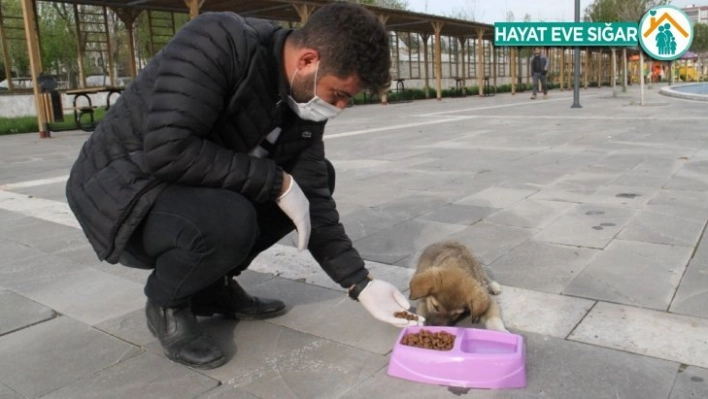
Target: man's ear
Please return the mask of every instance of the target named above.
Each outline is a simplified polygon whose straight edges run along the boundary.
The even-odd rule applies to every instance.
[[[297,69],[304,70],[311,65],[315,65],[320,59],[318,51],[308,47],[300,49],[298,56],[298,60]]]
[[[414,275],[410,282],[410,292],[409,299],[416,300],[433,294],[438,291],[438,274],[435,270],[429,269],[425,271]]]

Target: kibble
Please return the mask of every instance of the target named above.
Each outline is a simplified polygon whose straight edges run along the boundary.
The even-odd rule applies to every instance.
[[[405,311],[398,311],[394,313],[395,318],[400,318],[408,320],[414,320],[416,321],[420,318],[416,315]]]
[[[421,330],[417,333],[410,333],[405,335],[400,344],[427,349],[446,351],[450,350],[453,348],[456,336],[444,331],[436,332],[432,332],[428,330]]]

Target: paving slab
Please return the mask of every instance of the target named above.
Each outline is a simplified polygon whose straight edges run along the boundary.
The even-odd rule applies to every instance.
[[[512,332],[521,334],[528,333],[540,334],[561,339],[566,338],[586,315],[595,303],[595,301],[572,297],[545,293],[508,286],[503,286],[501,295],[492,296],[502,309],[502,317],[507,328]],[[468,318],[456,324],[463,327],[485,328],[478,324],[473,324]]]
[[[554,222],[547,226],[534,236],[535,240],[551,243],[600,249],[605,248],[631,219],[636,214],[635,210],[604,206],[583,204],[568,212]]]
[[[530,199],[526,199],[511,206],[486,218],[487,221],[497,224],[518,227],[540,229],[552,222],[573,208],[575,206],[570,203],[554,201],[541,201]]]
[[[23,330],[19,333],[13,333],[0,337],[0,382],[23,396],[35,398],[60,388],[109,366],[130,358],[140,353],[138,348],[118,339],[92,329],[86,325],[66,317],[62,316]]]
[[[8,239],[0,239],[0,252],[4,258],[3,262],[0,265],[0,274],[6,268],[8,264],[20,262],[43,255],[41,251],[15,242]],[[0,285],[2,285],[2,280],[0,280]]]
[[[89,325],[94,325],[144,307],[145,302],[142,285],[89,268],[85,268],[72,274],[61,276],[53,280],[19,289],[20,293],[38,302],[51,307],[59,312]]]
[[[685,247],[679,247],[620,240],[615,240],[591,262],[567,287],[563,292],[565,294],[660,310],[667,310],[690,258],[693,249]]]
[[[526,229],[493,224],[482,221],[450,236],[449,239],[458,241],[466,245],[483,265],[489,265],[497,259],[506,254],[514,248],[533,236],[536,231],[531,229]]]
[[[547,243],[529,239],[495,261],[489,266],[490,274],[498,281],[505,285],[551,293],[561,293],[573,279],[577,277],[585,268],[601,252],[600,250]]]
[[[702,398],[700,399],[708,398],[708,369],[682,365],[679,370],[676,380],[672,389],[669,399]]]
[[[410,398],[413,391],[416,398],[451,398],[457,396],[473,398],[580,398],[584,399],[613,397],[626,398],[667,398],[678,369],[677,363],[621,352],[534,334],[524,334],[526,345],[526,359],[527,387],[520,389],[486,390],[482,389],[452,389],[445,387],[419,383],[388,376],[387,369],[380,370],[373,378],[365,381],[342,398],[384,397],[389,398]]]
[[[5,385],[0,383],[0,398],[7,399],[26,399],[10,388]]]
[[[704,161],[699,163],[688,163],[682,168],[665,183],[663,187],[667,189],[687,190],[704,191],[708,190],[708,166]]]
[[[680,209],[683,208],[689,208],[691,212],[695,212],[697,210],[705,210],[708,206],[708,191],[677,190],[664,188],[655,195],[648,203],[648,205],[669,205]]]
[[[473,224],[499,211],[499,208],[495,208],[467,205],[450,204],[440,207],[434,211],[418,217],[419,220],[424,220],[449,224],[456,224],[468,226]]]
[[[270,322],[291,329],[327,339],[344,345],[374,353],[385,354],[391,351],[393,344],[400,330],[387,324],[379,322],[372,317],[359,302],[354,301],[342,292],[330,290],[294,281],[278,278],[252,288],[249,293],[267,297],[275,297],[284,301],[288,307],[288,313],[268,320]]]
[[[148,329],[144,308],[95,324],[94,328],[121,339],[136,346],[146,347],[150,344],[156,342],[157,340]]]
[[[66,196],[65,192],[66,186],[66,180],[49,184],[45,184],[32,187],[20,188],[12,188],[11,190],[17,193],[24,194],[29,196],[58,201],[66,202]]]
[[[337,203],[358,205],[364,207],[373,207],[381,205],[396,199],[404,198],[413,194],[413,192],[386,185],[363,184],[353,184],[349,185],[339,184],[335,187],[335,192],[333,196]]]
[[[228,385],[221,385],[216,388],[196,397],[196,399],[259,399],[258,397],[247,392],[243,390],[236,389]]]
[[[708,327],[708,320],[699,318],[676,315],[628,306],[599,302],[570,336],[570,340],[612,348],[619,350],[673,361],[684,364],[706,368],[708,364],[708,335],[704,334]]]
[[[150,353],[144,353],[99,371],[51,393],[42,397],[49,399],[70,399],[93,398],[142,398],[146,399],[161,398],[193,398],[211,390],[219,385],[219,381]]]
[[[30,300],[13,292],[9,291],[0,290],[0,336],[37,324],[55,317],[56,313],[52,309]]]
[[[220,368],[204,371],[204,374],[219,380],[224,384],[252,394],[258,397],[277,398],[334,398],[339,397],[385,366],[387,361],[384,356],[335,342],[319,336],[297,331],[266,322],[246,322],[228,321],[215,318],[205,324],[206,331],[216,338],[221,347],[225,349],[229,362]]]
[[[649,210],[643,210],[638,212],[619,234],[618,238],[626,240],[668,245],[677,246],[694,247],[697,243],[702,233],[706,223],[706,218],[695,218],[687,219],[679,218],[675,215]]]
[[[392,264],[418,251],[422,251],[426,246],[446,237],[465,229],[465,226],[432,222],[420,220],[411,220],[354,241],[354,246],[365,259],[383,263]]]
[[[53,282],[62,277],[75,275],[85,271],[87,267],[63,258],[53,256],[40,253],[38,255],[18,261],[8,260],[7,263],[0,263],[0,283],[3,287],[8,288],[20,293],[40,285]]]
[[[584,194],[590,196],[600,188],[607,185],[619,175],[621,171],[616,169],[612,169],[592,168],[594,169],[585,168],[575,173],[571,173],[555,182],[551,189],[573,193]]]
[[[300,253],[294,247],[279,245],[274,246],[260,254],[251,264],[246,272],[250,272],[271,278],[277,276],[287,279],[301,282],[337,291],[344,292],[344,288],[332,280],[308,252]],[[392,284],[401,290],[406,290],[413,271],[403,267],[397,267],[370,261],[365,261],[365,266],[373,276],[384,280]],[[247,283],[243,286],[248,287],[265,282],[268,279],[262,279],[262,281]]]
[[[427,213],[447,203],[446,199],[442,196],[435,195],[431,193],[423,193],[415,196],[397,199],[372,208],[362,208],[358,210],[340,217],[340,220],[344,226],[347,234],[351,240],[356,240],[362,238],[403,222],[410,220]]]
[[[92,269],[106,274],[144,286],[149,276],[153,271],[152,269],[144,269],[129,267],[127,267],[121,264],[111,264],[107,262],[102,262],[95,261],[86,264]],[[81,255],[77,253],[67,256],[67,258],[71,258],[81,260]],[[84,255],[84,260],[87,261],[94,253],[92,249],[90,249],[90,255]]]
[[[694,255],[690,261],[669,309],[670,312],[691,316],[702,317],[708,319],[708,286],[708,239],[704,234]]]
[[[493,208],[503,208],[508,207],[534,194],[536,191],[505,188],[499,187],[492,187],[455,202],[459,205],[472,205]]]

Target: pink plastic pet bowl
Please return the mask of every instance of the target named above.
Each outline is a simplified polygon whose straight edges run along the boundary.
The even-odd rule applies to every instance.
[[[408,327],[402,330],[393,349],[387,372],[391,376],[424,383],[464,388],[522,388],[526,386],[525,358],[524,341],[522,335],[479,329],[455,327]],[[453,348],[447,351],[420,348],[401,344],[403,337],[410,333],[417,333],[423,329],[434,333],[444,331],[456,336]]]

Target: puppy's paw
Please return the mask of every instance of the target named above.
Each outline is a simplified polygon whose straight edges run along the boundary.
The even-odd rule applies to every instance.
[[[495,317],[487,320],[485,324],[485,328],[489,330],[491,330],[503,332],[509,332],[505,327],[503,321],[499,318]]]
[[[502,292],[502,288],[500,284],[498,282],[490,280],[489,285],[489,289],[490,293],[494,295],[498,295]]]

